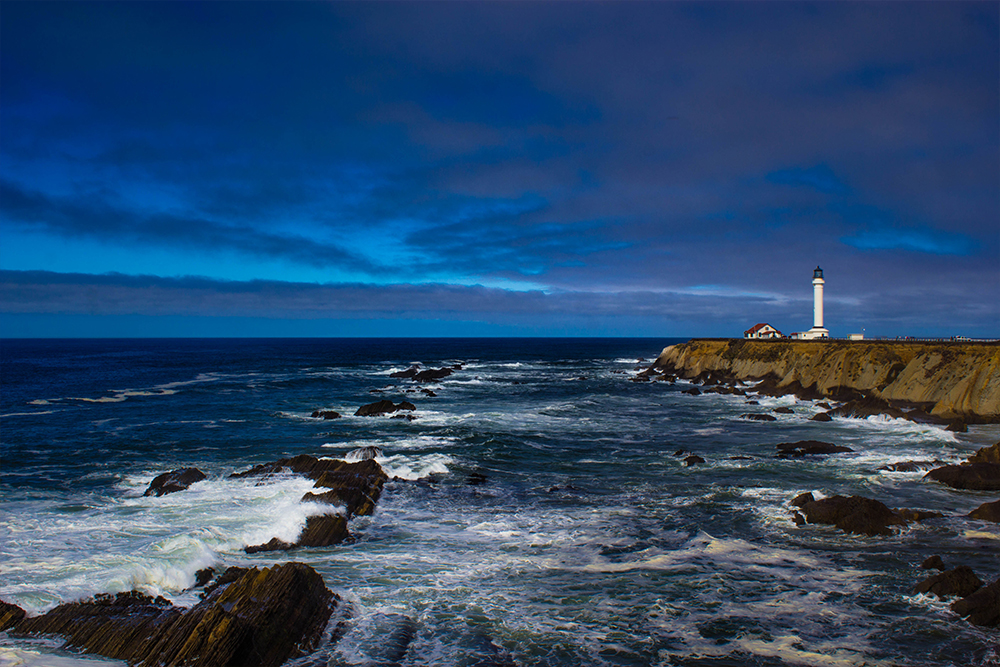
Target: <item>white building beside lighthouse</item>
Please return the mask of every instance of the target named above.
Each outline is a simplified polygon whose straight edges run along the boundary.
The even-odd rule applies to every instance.
[[[793,335],[793,337],[800,339],[816,339],[829,338],[829,332],[824,326],[823,295],[825,281],[823,277],[823,271],[818,265],[815,270],[812,282],[814,293],[814,324],[810,330]]]

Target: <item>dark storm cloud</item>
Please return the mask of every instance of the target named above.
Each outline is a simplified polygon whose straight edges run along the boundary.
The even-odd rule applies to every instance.
[[[287,259],[315,266],[337,265],[370,270],[371,264],[331,244],[318,243],[307,238],[276,235],[252,228],[222,225],[212,221],[168,213],[138,212],[114,207],[102,193],[64,198],[54,198],[38,193],[27,192],[13,184],[0,180],[0,198],[3,202],[7,224],[53,232],[69,237],[82,236],[121,243],[166,244],[237,251],[248,255]]]
[[[547,317],[552,302],[592,313],[609,295],[681,309],[717,304],[737,327],[768,312],[765,302],[745,309],[733,294],[764,293],[797,302],[804,278],[818,262],[829,270],[830,294],[859,305],[843,316],[894,311],[901,301],[934,312],[1000,281],[1000,158],[998,10],[994,3],[3,3],[0,25],[0,170],[5,181],[0,207],[4,220],[57,236],[161,247],[194,248],[279,259],[310,267],[345,269],[370,282],[527,280],[548,290],[546,297],[510,296]],[[382,257],[390,240],[397,254]]]
[[[705,335],[740,335],[731,325],[734,315],[746,322],[768,321],[788,332],[807,329],[812,323],[812,293],[807,284],[793,298],[771,294],[735,293],[709,285],[686,291],[576,292],[515,291],[477,286],[439,285],[392,285],[291,283],[274,281],[222,281],[199,278],[163,278],[152,276],[99,275],[0,270],[0,314],[16,315],[48,314],[106,316],[132,315],[310,320],[379,319],[418,319],[520,326],[534,330],[541,316],[554,330],[561,325],[579,327],[580,331],[619,332],[622,322],[644,327],[638,333],[661,335],[685,335],[691,326],[699,326]],[[827,300],[827,315],[840,336],[867,328],[868,335],[890,334],[902,326],[912,335],[990,335],[979,323],[1000,317],[1000,305],[987,294],[956,291],[938,285],[918,285],[885,293],[874,290],[849,299],[838,297]]]

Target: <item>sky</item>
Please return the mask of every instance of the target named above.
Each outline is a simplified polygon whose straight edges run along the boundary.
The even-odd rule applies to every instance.
[[[817,265],[825,271],[825,325],[833,335],[998,337],[1000,331],[1000,4],[994,2],[404,2],[4,2],[0,3],[0,337],[149,336],[736,336],[760,321],[789,333],[812,327],[812,274]]]

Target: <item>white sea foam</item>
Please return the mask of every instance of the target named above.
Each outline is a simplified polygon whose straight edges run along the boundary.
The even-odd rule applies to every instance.
[[[62,601],[87,597],[100,592],[119,592],[135,588],[152,595],[174,596],[193,585],[195,572],[230,558],[241,557],[243,546],[265,543],[274,537],[294,543],[308,516],[336,511],[332,506],[300,502],[302,496],[313,489],[313,481],[296,475],[276,475],[262,484],[252,479],[208,479],[191,485],[187,490],[159,497],[144,497],[139,495],[153,475],[127,475],[122,482],[125,497],[88,511],[64,514],[54,504],[46,509],[35,506],[30,514],[19,515],[15,506],[4,519],[8,531],[0,596],[36,614]],[[43,561],[37,557],[40,552],[48,555]]]
[[[407,480],[415,480],[427,477],[434,474],[445,474],[449,472],[449,465],[455,464],[455,459],[449,455],[437,453],[420,456],[400,455],[393,455],[381,457],[376,457],[376,461],[380,464],[389,476]]]

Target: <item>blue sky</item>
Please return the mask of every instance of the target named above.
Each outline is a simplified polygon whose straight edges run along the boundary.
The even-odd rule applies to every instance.
[[[812,326],[811,269],[821,264],[826,274],[826,324],[832,334],[1000,336],[1000,20],[997,3],[643,3],[326,3],[44,3],[4,1],[0,11],[0,336],[286,335],[332,336],[489,335],[736,336],[760,320],[789,333]]]

